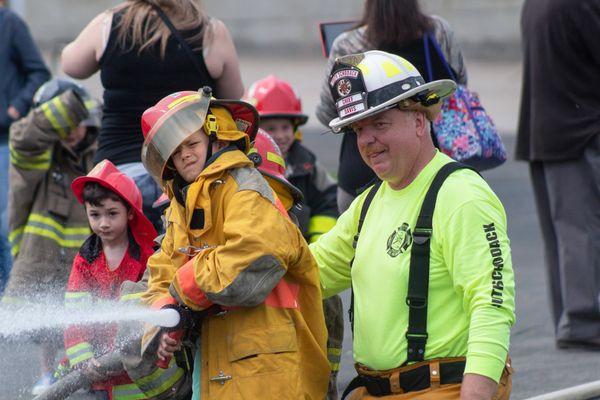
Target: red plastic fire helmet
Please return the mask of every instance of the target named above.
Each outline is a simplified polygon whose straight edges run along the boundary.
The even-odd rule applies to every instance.
[[[263,130],[259,129],[252,147],[248,155],[250,159],[261,173],[281,183],[290,191],[295,203],[301,202],[303,198],[301,191],[289,182],[285,177],[286,166],[284,158],[278,146],[271,136]]]
[[[270,75],[253,83],[250,87],[246,96],[247,100],[255,106],[259,113],[261,119],[270,118],[288,118],[293,120],[295,127],[305,124],[308,120],[308,116],[302,112],[301,100],[297,93],[288,82],[280,79],[273,75]]]
[[[170,158],[179,145],[195,132],[204,128],[204,132],[210,137],[214,134],[220,140],[246,143],[239,149],[247,153],[258,128],[259,114],[252,105],[240,100],[227,100],[215,99],[211,97],[212,93],[210,87],[206,87],[197,92],[193,91],[176,92],[161,99],[155,106],[151,107],[144,112],[141,119],[141,124],[144,141],[142,148],[142,161],[145,167],[151,175],[163,188],[166,181],[173,178],[173,173],[167,166]]]
[[[73,180],[71,188],[78,201],[83,205],[83,192],[86,183],[95,182],[119,195],[124,201],[128,203],[134,214],[133,218],[129,223],[132,233],[138,244],[150,242],[157,236],[157,232],[152,224],[143,213],[142,208],[142,197],[141,193],[133,180],[118,169],[113,163],[108,160],[103,160],[98,164],[85,176],[79,177]]]

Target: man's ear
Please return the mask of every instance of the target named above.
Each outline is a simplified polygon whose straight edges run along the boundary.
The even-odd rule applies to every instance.
[[[131,207],[128,211],[128,216],[127,216],[130,221],[133,219],[135,214],[134,213],[132,208]]]
[[[421,137],[428,133],[426,128],[428,123],[429,125],[429,121],[426,117],[425,113],[420,111],[414,111],[415,117],[415,126],[417,134],[417,136]]]

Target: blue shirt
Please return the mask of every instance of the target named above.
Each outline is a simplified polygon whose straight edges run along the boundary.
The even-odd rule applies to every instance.
[[[35,44],[25,23],[17,14],[5,7],[0,7],[0,135],[7,134],[10,124],[14,121],[6,114],[9,106],[15,107],[22,116],[26,115],[31,105],[33,96],[38,87],[50,78],[50,74]]]

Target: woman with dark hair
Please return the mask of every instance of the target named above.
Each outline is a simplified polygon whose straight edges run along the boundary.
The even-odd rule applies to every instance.
[[[456,78],[458,84],[467,84],[467,76],[462,55],[456,44],[452,30],[447,22],[438,16],[424,14],[421,10],[418,0],[366,0],[362,18],[357,27],[340,35],[333,43],[326,70],[326,76],[322,88],[316,114],[320,122],[326,126],[337,116],[336,108],[331,96],[328,80],[330,71],[336,58],[344,55],[359,53],[369,50],[376,49],[396,54],[410,61],[419,71],[426,80],[451,79],[430,41],[429,50],[431,61],[432,76],[428,78],[423,35],[428,34],[437,41]],[[359,155],[354,131],[347,130],[343,135],[338,168],[338,205],[340,213],[346,210],[354,198],[375,179],[374,173],[368,168]]]
[[[99,134],[99,146],[95,161],[107,159],[114,163],[119,169],[134,179],[141,191],[144,199],[144,211],[158,230],[162,229],[159,213],[151,207],[161,192],[141,164],[141,149],[143,141],[140,124],[141,114],[169,93],[211,86],[216,97],[236,99],[242,97],[243,89],[236,49],[227,28],[221,21],[207,16],[202,8],[200,0],[127,0],[95,17],[83,30],[75,40],[64,48],[61,59],[63,72],[74,78],[85,79],[100,70],[104,93],[104,105],[102,125]],[[191,51],[187,51],[160,16],[161,11],[169,19]]]

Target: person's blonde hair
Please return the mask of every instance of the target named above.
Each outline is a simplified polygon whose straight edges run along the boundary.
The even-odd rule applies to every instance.
[[[193,36],[186,38],[186,42],[195,50],[201,49],[204,34],[207,27],[208,18],[203,11],[199,0],[127,0],[120,20],[117,26],[117,41],[125,50],[130,50],[139,45],[139,53],[159,43],[160,47],[160,57],[164,58],[168,39],[171,32],[154,9],[153,5],[159,7],[169,18],[177,30],[188,30],[201,27]]]

